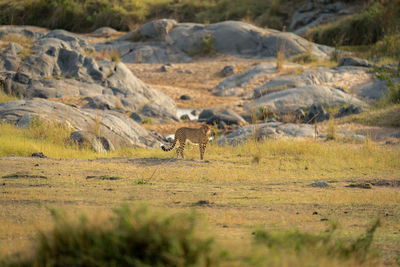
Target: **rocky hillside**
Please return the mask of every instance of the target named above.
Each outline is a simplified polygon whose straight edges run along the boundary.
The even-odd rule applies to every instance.
[[[157,147],[164,137],[143,128],[153,128],[147,124],[173,125],[179,121],[176,101],[194,101],[189,92],[196,86],[188,82],[179,100],[175,96],[178,89],[172,85],[181,80],[199,79],[203,86],[198,95],[204,105],[199,108],[205,109],[199,116],[199,121],[214,125],[227,132],[238,130],[246,124],[280,121],[284,123],[293,122],[306,124],[323,121],[333,116],[339,117],[361,112],[369,107],[371,101],[382,98],[394,86],[388,81],[379,81],[371,68],[375,65],[367,61],[344,56],[335,68],[290,63],[285,60],[306,57],[327,61],[336,50],[330,47],[313,43],[293,33],[260,28],[243,22],[226,21],[213,24],[179,23],[174,20],[162,19],[149,22],[128,33],[121,33],[109,28],[102,28],[91,34],[77,34],[62,30],[47,30],[42,28],[10,26],[0,27],[0,36],[2,53],[0,59],[0,80],[2,89],[6,94],[18,96],[24,100],[0,103],[0,119],[15,123],[20,126],[28,126],[37,116],[41,119],[66,125],[74,130],[71,139],[79,143],[85,141],[90,142],[95,150],[100,151],[128,146],[137,147]],[[225,62],[253,62],[251,67],[236,69],[234,63],[221,70],[206,69],[208,73],[218,72],[208,77],[218,82],[209,87],[204,75],[189,69],[176,69],[173,65],[216,61],[221,60]],[[296,129],[308,129],[309,125],[300,125],[294,127],[282,125],[276,126],[276,136],[285,135],[300,137],[309,137],[311,132]],[[147,77],[159,77],[159,82],[145,77],[147,84],[134,74],[147,65],[158,68],[146,73]],[[220,99],[224,105],[212,106],[208,94]],[[271,136],[271,130],[265,130],[260,138]],[[194,118],[187,115],[179,119],[186,121]],[[110,34],[116,37],[112,40],[106,39]],[[383,69],[393,71],[392,65]],[[324,109],[337,110],[330,113]],[[264,129],[272,129],[267,125]]]

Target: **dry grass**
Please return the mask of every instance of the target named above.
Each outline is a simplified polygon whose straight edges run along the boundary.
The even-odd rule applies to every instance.
[[[175,151],[166,153],[158,149],[127,149],[103,155],[110,158],[92,160],[80,159],[63,160],[8,157],[0,158],[0,177],[18,172],[44,176],[48,179],[26,178],[0,178],[1,190],[0,199],[1,211],[0,240],[8,240],[0,243],[0,250],[7,254],[23,249],[29,249],[29,241],[33,236],[37,227],[50,228],[48,207],[57,207],[66,210],[72,216],[85,212],[92,217],[110,213],[110,208],[119,206],[122,201],[130,205],[144,203],[156,208],[179,211],[197,210],[211,227],[210,232],[216,235],[218,244],[233,251],[234,258],[244,254],[248,248],[254,228],[261,226],[269,231],[297,229],[313,233],[323,231],[326,227],[325,219],[339,222],[342,227],[341,236],[350,237],[360,234],[372,220],[378,216],[382,217],[382,226],[378,231],[373,245],[381,251],[381,261],[395,262],[396,247],[400,245],[397,238],[398,230],[400,192],[398,186],[374,186],[370,189],[348,188],[349,183],[385,181],[396,181],[400,175],[400,147],[381,147],[370,141],[358,145],[308,140],[293,141],[289,139],[262,143],[250,142],[242,146],[232,147],[208,146],[205,156],[206,161],[198,161],[198,146],[188,146],[185,152],[186,160],[175,160]],[[97,154],[76,150],[74,156],[64,149],[62,157],[97,158]],[[313,181],[326,181],[331,185],[327,188],[318,188],[309,186]],[[86,176],[118,176],[119,180],[86,179]],[[51,149],[43,151],[49,155],[56,155]],[[0,149],[4,147],[1,140],[4,136],[0,134]],[[17,144],[18,139],[14,139],[12,144]]]
[[[32,55],[32,42],[33,42],[32,38],[30,38],[22,34],[17,34],[11,33],[3,36],[2,35],[1,41],[6,42],[11,42],[16,43],[22,46],[23,48],[22,50],[18,52],[18,56],[23,60]]]

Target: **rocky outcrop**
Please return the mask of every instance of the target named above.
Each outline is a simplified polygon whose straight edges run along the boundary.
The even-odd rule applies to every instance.
[[[82,107],[100,109],[118,110],[127,112],[138,111],[148,102],[158,108],[162,108],[167,111],[162,119],[175,119],[176,105],[172,99],[139,80],[123,63],[104,60],[96,61],[93,57],[89,56],[87,51],[89,47],[87,38],[62,30],[54,30],[38,37],[32,44],[32,54],[25,59],[19,58],[17,54],[18,46],[12,44],[0,61],[0,78],[6,91],[17,94],[29,99],[36,97],[43,98],[55,98],[72,97],[87,101]]]
[[[253,90],[256,85],[257,84],[264,81],[265,79],[269,79],[271,74],[277,73],[276,63],[272,62],[265,62],[267,63],[262,63],[254,67],[248,69],[242,72],[235,75],[231,76],[219,83],[216,87],[212,89],[213,94],[220,96],[233,96],[242,95],[248,92]]]
[[[91,144],[99,151],[103,149],[109,149],[123,147],[156,147],[159,145],[157,137],[143,128],[132,119],[124,115],[117,112],[107,111],[98,111],[90,109],[79,109],[57,102],[41,100],[19,100],[0,103],[0,120],[6,121],[18,124],[21,126],[25,126],[29,125],[29,118],[37,117],[50,123],[59,123],[81,133],[74,134],[71,138],[79,143],[85,140],[91,140]],[[102,148],[98,146],[100,141]]]
[[[267,107],[269,111],[277,113],[293,113],[298,109],[309,109],[313,104],[328,107],[342,106],[346,104],[352,104],[359,107],[367,107],[366,103],[339,89],[327,86],[309,85],[307,86],[302,86],[271,93],[263,96],[254,101],[256,106]]]
[[[338,67],[331,69],[324,67],[304,72],[298,75],[290,75],[275,77],[263,85],[255,89],[253,97],[259,97],[265,94],[273,92],[302,86],[313,85],[324,85],[345,88],[351,92],[357,88],[368,82],[372,79],[373,75],[368,68],[344,66],[342,67]]]
[[[304,53],[311,49],[311,54],[320,58],[328,58],[329,54],[332,50],[332,48],[312,43],[294,34],[286,32],[281,32],[269,29],[263,29],[243,22],[235,21],[226,21],[207,25],[191,23],[179,23],[169,32],[168,36],[169,44],[174,46],[187,53],[192,53],[200,50],[204,44],[204,38],[212,38],[216,51],[225,54],[260,58],[265,57],[275,57],[279,49],[288,57],[295,55]]]
[[[303,138],[310,138],[315,137],[315,127],[309,124],[298,124],[275,122],[268,123],[264,123],[255,125],[251,125],[242,127],[235,131],[223,137],[218,139],[218,144],[223,145],[237,145],[245,142],[251,139],[259,140],[282,137]]]
[[[96,50],[115,49],[119,51],[123,62],[136,63],[153,63],[186,62],[191,59],[189,55],[201,54],[205,45],[219,53],[237,56],[259,58],[276,57],[278,51],[283,52],[286,57],[305,53],[310,51],[313,56],[320,58],[328,58],[333,49],[329,47],[312,43],[292,33],[260,28],[243,22],[235,21],[226,21],[207,25],[192,23],[178,23],[173,20],[162,19],[150,22],[143,25],[136,30],[120,37],[117,41],[103,43],[95,45]]]
[[[305,35],[308,29],[319,25],[334,21],[342,17],[356,12],[356,9],[348,8],[344,3],[339,1],[332,3],[332,1],[311,1],[311,0],[304,3],[292,16],[289,28],[292,31],[296,34],[303,36]]]

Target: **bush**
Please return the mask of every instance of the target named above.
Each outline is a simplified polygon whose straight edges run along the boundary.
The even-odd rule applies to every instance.
[[[314,28],[308,31],[307,35],[312,38],[315,42],[333,46],[340,45],[366,45],[373,44],[380,40],[382,40],[384,36],[389,35],[398,31],[400,26],[400,0],[394,0],[390,1],[375,1],[364,11],[358,14],[346,18],[340,21]]]
[[[87,217],[81,217],[78,222],[73,222],[55,210],[51,210],[55,225],[53,230],[48,233],[40,232],[33,255],[29,259],[9,261],[9,265],[28,266],[195,266],[208,266],[216,264],[217,257],[213,255],[213,239],[201,237],[197,231],[197,223],[193,215],[173,215],[165,216],[149,212],[146,208],[131,209],[127,205],[118,209],[114,210],[114,215],[100,225],[88,221]]]
[[[379,219],[376,219],[367,229],[362,235],[353,240],[348,240],[339,238],[335,238],[337,226],[332,224],[331,228],[320,234],[314,234],[295,231],[284,233],[270,233],[264,230],[259,230],[254,233],[256,243],[266,246],[269,250],[270,254],[280,254],[279,251],[285,251],[285,255],[292,255],[309,254],[315,257],[327,257],[325,258],[344,260],[351,259],[359,263],[362,263],[371,258],[373,255],[370,250],[371,245],[375,231],[380,224]],[[303,264],[297,263],[301,266]]]

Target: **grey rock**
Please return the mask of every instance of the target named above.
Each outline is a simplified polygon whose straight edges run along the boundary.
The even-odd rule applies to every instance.
[[[27,127],[31,126],[34,118],[33,118],[31,114],[24,114],[18,121],[16,125],[19,127]]]
[[[92,32],[94,34],[105,37],[110,37],[118,33],[119,32],[114,29],[110,27],[102,27],[100,28],[99,28]]]
[[[400,138],[400,132],[397,132],[390,134],[390,137],[396,138]]]
[[[272,138],[288,137],[295,138],[310,138],[315,136],[315,130],[313,126],[308,124],[294,124],[290,123],[270,122],[272,123],[267,123],[244,126],[233,132],[225,136],[218,139],[218,144],[223,145],[237,145],[242,143],[254,137],[256,140],[260,140]]]
[[[235,69],[233,65],[228,65],[224,67],[221,71],[222,76],[227,77],[233,75],[235,73]]]
[[[327,187],[330,185],[326,182],[313,182],[311,185],[311,186],[316,187]]]
[[[107,151],[104,147],[101,138],[97,137],[97,136],[90,132],[84,131],[76,131],[71,133],[70,138],[73,143],[77,144],[81,147],[83,147],[87,145],[90,145],[93,150],[98,153],[103,153]],[[109,145],[109,148],[112,147],[108,141],[107,141]]]
[[[185,114],[181,116],[180,119],[180,120],[185,121],[190,121],[190,119],[189,115]]]
[[[36,27],[30,26],[24,26],[10,25],[0,26],[0,39],[5,35],[13,34],[24,35],[29,38],[33,40],[35,40],[45,35],[44,31],[47,31],[43,28]]]
[[[23,47],[22,46],[18,44],[13,42],[9,42],[6,50],[6,54],[8,54],[12,56],[17,56],[18,53],[22,50],[23,50]]]
[[[180,100],[192,100],[192,97],[191,97],[187,95],[181,95],[180,98]]]
[[[298,75],[290,75],[280,76],[273,78],[263,85],[254,89],[254,93],[253,97],[259,97],[265,94],[292,88],[310,85],[320,85],[337,86],[340,84],[344,84],[351,91],[357,91],[355,88],[362,86],[371,79],[372,75],[367,68],[353,67],[349,67],[338,67],[333,69],[321,68],[304,72]]]
[[[175,20],[169,19],[158,19],[160,20],[156,20],[143,24],[139,29],[140,35],[145,36],[143,37],[154,39],[166,41],[165,40],[168,34],[173,28],[177,23]]]
[[[205,121],[212,117],[214,115],[214,111],[210,109],[204,109],[204,111],[203,109],[199,115],[199,121]]]
[[[260,79],[267,78],[272,74],[277,72],[276,67],[276,63],[272,62],[265,62],[267,63],[262,63],[258,65],[235,75],[231,76],[219,83],[216,87],[212,89],[213,94],[220,96],[232,96],[242,94],[245,92],[245,88],[254,80],[258,78]]]
[[[308,112],[303,121],[305,123],[310,123],[321,122],[330,118],[330,114],[327,112],[325,110],[320,104],[317,105],[313,104],[310,108],[309,112]]]
[[[364,98],[375,100],[379,100],[380,99],[387,94],[388,90],[387,80],[381,80],[377,79],[372,82],[368,83],[360,89],[359,96],[360,96]]]
[[[206,123],[212,125],[216,124],[220,124],[220,122],[224,122],[227,125],[244,125],[248,123],[240,116],[240,115],[233,111],[228,109],[218,112],[214,112],[214,114],[206,120]]]
[[[338,118],[354,114],[358,114],[362,112],[362,109],[363,108],[352,105],[351,105],[344,107],[346,106],[341,107],[338,112],[335,116],[337,118]]]
[[[133,112],[130,116],[130,118],[137,122],[138,123],[143,123],[143,120],[139,114],[135,112]]]
[[[42,120],[52,123],[60,123],[76,131],[88,131],[100,137],[103,147],[105,147],[103,138],[110,141],[109,147],[115,146],[115,148],[124,147],[159,147],[159,141],[154,134],[150,133],[130,118],[120,113],[109,111],[98,111],[90,109],[77,109],[61,103],[41,100],[19,100],[0,103],[0,120],[16,123],[24,116],[38,117]]]
[[[271,93],[263,96],[255,100],[254,102],[256,106],[267,106],[269,111],[277,113],[290,113],[300,108],[303,109],[309,109],[313,104],[331,107],[342,106],[348,104],[352,104],[359,107],[367,107],[368,104],[338,89],[326,86],[309,85],[311,86],[304,86]],[[246,107],[249,109],[253,108],[252,105]]]
[[[142,114],[148,117],[156,118],[160,118],[165,120],[173,118],[172,119],[175,121],[179,121],[174,114],[171,114],[168,109],[160,105],[156,105],[152,103],[144,105],[141,111]]]
[[[192,53],[199,50],[204,44],[204,38],[210,36],[213,38],[216,51],[225,54],[253,57],[275,57],[279,49],[283,48],[287,57],[306,52],[311,46],[311,53],[315,56],[322,58],[328,58],[332,48],[311,43],[304,39],[291,33],[259,28],[243,22],[233,21],[226,21],[208,25],[189,23],[179,23],[172,29],[168,36],[170,40],[170,44],[185,52]]]
[[[367,60],[353,57],[341,57],[338,64],[339,68],[341,66],[350,66],[367,67],[372,67],[373,65],[369,62]]]

